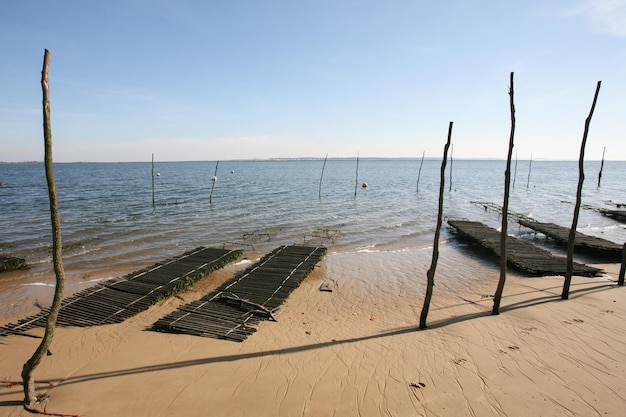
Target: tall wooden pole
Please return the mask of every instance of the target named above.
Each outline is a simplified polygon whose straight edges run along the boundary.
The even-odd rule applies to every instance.
[[[327,161],[328,153],[327,153],[325,157],[321,173],[319,185],[318,198],[322,199],[321,198],[321,195],[322,183],[325,167]]]
[[[65,276],[62,261],[62,242],[56,185],[54,177],[52,151],[52,135],[50,115],[50,101],[48,75],[50,59],[50,51],[46,49],[44,53],[44,59],[41,82],[43,94],[43,125],[45,154],[44,159],[49,198],[52,233],[53,265],[56,278],[56,285],[51,307],[47,319],[43,338],[31,358],[24,364],[22,372],[23,387],[25,396],[24,403],[25,408],[32,411],[37,401],[34,383],[33,372],[47,352],[52,341],[57,319],[61,306],[64,290]]]
[[[434,239],[433,249],[433,253],[429,270],[427,272],[427,286],[426,293],[420,317],[420,323],[419,328],[424,330],[427,326],[427,318],[434,287],[434,279],[439,253],[439,246],[440,232],[442,224],[443,212],[443,199],[445,188],[445,171],[447,160],[448,151],[450,147],[453,123],[452,120],[449,124],[448,136],[446,144],[444,147],[444,152],[440,174],[440,188],[439,195],[438,216]]]
[[[502,220],[500,240],[500,275],[498,285],[494,297],[494,302],[492,312],[493,315],[499,315],[500,305],[506,279],[507,265],[507,246],[508,210],[510,189],[511,165],[512,153],[514,146],[515,120],[514,91],[514,72],[510,73],[510,106],[511,124],[509,144],[505,177],[504,197],[502,211]]]
[[[567,258],[566,273],[561,297],[564,301],[569,298],[569,292],[573,271],[573,255],[576,235],[576,231],[579,215],[584,177],[584,156],[587,138],[591,121],[597,100],[601,85],[601,81],[598,81],[590,112],[585,122],[583,137],[580,151],[579,164],[579,176],[576,199],[572,224],[569,233],[567,249]]]

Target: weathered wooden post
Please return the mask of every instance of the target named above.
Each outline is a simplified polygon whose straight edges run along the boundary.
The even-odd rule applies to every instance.
[[[423,153],[419,169],[418,174],[417,181],[416,192],[419,193],[419,184],[421,173],[422,168],[424,160],[425,155],[425,151],[423,151]]]
[[[509,144],[505,177],[504,197],[502,211],[502,222],[500,240],[500,275],[498,285],[494,297],[494,302],[492,312],[493,315],[498,315],[502,296],[506,279],[507,265],[507,246],[508,210],[510,189],[511,165],[512,153],[514,146],[515,121],[514,90],[514,72],[510,73],[510,106],[511,124]]]
[[[321,173],[319,185],[318,198],[322,199],[321,198],[321,195],[322,183],[325,167],[327,161],[328,153],[327,153],[325,157]]]
[[[31,412],[40,413],[34,407],[37,401],[35,390],[35,382],[32,374],[48,351],[52,340],[63,295],[65,278],[62,260],[62,244],[58,201],[53,169],[52,146],[52,140],[48,71],[50,59],[50,51],[46,49],[44,55],[44,59],[41,82],[43,93],[43,124],[45,153],[44,158],[49,197],[52,232],[53,265],[56,278],[56,284],[52,304],[47,319],[43,338],[32,356],[23,366],[22,374],[23,386],[25,396],[24,407]]]
[[[440,184],[439,199],[437,224],[435,232],[433,248],[433,254],[430,267],[427,273],[427,287],[423,307],[421,312],[419,328],[424,330],[427,326],[427,317],[433,292],[434,284],[434,279],[439,253],[439,241],[443,215],[443,199],[445,187],[445,171],[447,160],[448,150],[450,147],[453,123],[452,120],[449,124],[448,136],[446,144],[444,147],[444,153],[441,167],[440,178]]]
[[[579,176],[576,199],[573,217],[572,225],[570,229],[567,248],[567,258],[566,273],[561,297],[564,301],[569,298],[569,290],[573,273],[573,255],[576,235],[576,231],[581,204],[581,200],[584,177],[584,156],[586,143],[591,120],[595,107],[601,85],[601,81],[598,81],[590,112],[585,122],[583,137],[580,151],[579,164]]]

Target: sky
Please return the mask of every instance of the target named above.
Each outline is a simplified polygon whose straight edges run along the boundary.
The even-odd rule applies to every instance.
[[[41,73],[45,48],[51,51],[49,74],[52,117],[53,157],[56,162],[150,161],[196,161],[246,159],[330,157],[441,157],[451,121],[454,158],[506,158],[511,126],[509,99],[510,75],[513,71],[516,125],[514,154],[520,159],[578,160],[584,129],[598,81],[602,82],[586,145],[586,159],[600,160],[605,147],[607,160],[626,160],[626,0],[427,1],[415,0],[255,0],[208,1],[170,0],[44,1],[0,1],[0,162],[43,161]]]

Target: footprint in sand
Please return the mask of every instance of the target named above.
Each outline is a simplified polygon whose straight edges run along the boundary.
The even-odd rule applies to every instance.
[[[517,346],[513,345],[512,346],[508,346],[508,349],[513,350],[517,350],[521,349]]]
[[[453,360],[453,363],[457,365],[459,365],[467,361],[465,360],[467,359],[461,358],[459,359],[457,359]]]
[[[416,389],[420,389],[425,387],[426,386],[423,382],[419,382],[417,383],[411,382],[410,384],[409,382],[409,387]]]
[[[573,319],[574,322],[579,323],[584,323],[584,320],[578,319]]]
[[[600,312],[602,313],[600,314],[610,314],[615,312],[612,310],[604,310]]]

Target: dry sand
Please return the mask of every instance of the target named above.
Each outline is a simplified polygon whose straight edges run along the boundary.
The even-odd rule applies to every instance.
[[[626,290],[613,283],[620,266],[607,264],[608,276],[595,279],[574,278],[570,301],[559,300],[563,278],[526,278],[509,273],[500,316],[489,315],[499,273],[494,263],[485,263],[450,246],[443,247],[427,331],[416,330],[423,299],[425,275],[431,258],[430,249],[374,253],[333,253],[324,259],[317,270],[293,293],[278,315],[278,322],[263,322],[254,335],[242,343],[145,331],[148,326],[180,304],[193,299],[233,273],[233,266],[198,283],[191,292],[172,298],[119,325],[57,329],[52,346],[53,355],[46,357],[36,372],[37,380],[50,381],[53,386],[38,384],[39,392],[50,395],[44,405],[49,412],[72,413],[84,416],[550,416],[623,416],[626,406]],[[33,353],[38,339],[13,336],[0,339],[0,379],[19,380],[22,363]],[[0,416],[24,416],[21,386],[0,388]],[[338,282],[333,292],[322,292],[317,289],[325,278]]]

